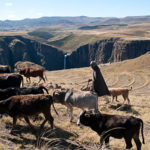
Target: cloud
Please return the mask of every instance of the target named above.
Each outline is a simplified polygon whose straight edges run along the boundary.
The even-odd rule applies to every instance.
[[[36,12],[36,17],[42,17],[43,15],[43,13],[42,12],[38,12],[37,14]]]
[[[8,14],[7,17],[9,20],[17,20],[18,19],[15,13],[16,12],[12,12]]]
[[[14,4],[11,2],[6,2],[5,5],[6,6],[10,7],[11,6]]]

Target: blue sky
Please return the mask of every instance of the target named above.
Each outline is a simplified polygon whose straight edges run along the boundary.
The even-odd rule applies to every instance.
[[[150,15],[150,0],[0,0],[0,20],[4,20],[8,19],[13,20],[18,20],[26,18],[38,18],[44,16],[79,16],[100,17],[120,17],[133,16],[137,16]]]

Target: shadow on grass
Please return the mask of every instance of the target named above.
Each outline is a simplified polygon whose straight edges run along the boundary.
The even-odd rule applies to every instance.
[[[48,148],[52,149],[67,150],[86,150],[86,148],[84,148],[84,146],[78,142],[73,141],[65,139],[57,138],[52,138],[47,140],[42,138],[41,138],[38,143],[40,143],[35,147],[38,147],[40,149],[50,149]]]
[[[37,139],[36,142],[36,147],[40,148],[43,147],[46,149],[51,148],[63,150],[78,150],[76,149],[81,150],[85,150],[85,149],[80,143],[73,141],[69,140],[70,137],[77,137],[78,135],[74,133],[72,133],[62,129],[63,128],[55,127],[55,129],[51,130],[49,128],[45,128],[42,130],[40,132],[36,138]]]
[[[15,129],[15,133],[12,135],[10,133],[10,136],[4,135],[4,138],[6,138],[15,144],[21,144],[23,149],[25,149],[27,145],[32,145],[39,148],[46,145],[46,146],[51,147],[65,147],[65,149],[68,149],[69,146],[69,149],[76,149],[78,148],[83,149],[81,145],[80,147],[79,144],[76,144],[71,141],[67,140],[71,137],[76,137],[77,135],[73,133],[67,131],[61,128],[57,127],[56,126],[53,130],[49,127],[45,127],[42,129],[39,128],[41,127],[35,127],[35,129],[33,130],[28,126],[16,125]],[[13,125],[9,122],[7,123],[6,121],[6,125],[5,127],[9,130],[11,130],[12,126]]]
[[[109,108],[112,109],[120,111],[125,111],[127,113],[132,113],[136,115],[140,115],[140,113],[134,109],[133,109],[131,105],[126,104],[122,105],[120,104],[116,104],[118,105],[110,105]]]

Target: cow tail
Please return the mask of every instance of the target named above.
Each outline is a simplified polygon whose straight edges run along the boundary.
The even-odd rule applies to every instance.
[[[48,80],[46,74],[44,72],[45,79]]]
[[[47,91],[47,87],[46,89],[43,85],[42,88],[43,89],[45,90],[47,94],[49,94],[48,89]]]
[[[22,79],[21,77],[22,87],[24,87],[24,80],[22,76],[21,75]]]
[[[55,112],[59,117],[59,115],[54,106],[54,103],[52,101],[52,103],[53,108]]]
[[[131,88],[128,90],[131,91],[132,89],[132,85]]]
[[[144,124],[142,120],[140,118],[141,128],[141,132],[143,143],[144,145],[145,143],[145,141],[143,131]]]
[[[55,108],[53,98],[52,99],[52,105],[55,112],[58,116],[59,116],[59,115]]]

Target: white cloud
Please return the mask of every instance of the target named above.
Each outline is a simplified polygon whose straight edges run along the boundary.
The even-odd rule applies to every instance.
[[[9,14],[8,14],[7,18],[10,20],[17,20],[18,19],[15,13],[11,13]]]
[[[10,2],[6,2],[5,5],[6,6],[10,7],[11,6],[14,4]]]
[[[36,17],[42,17],[43,15],[43,13],[42,12],[38,12],[37,14],[36,12]]]

